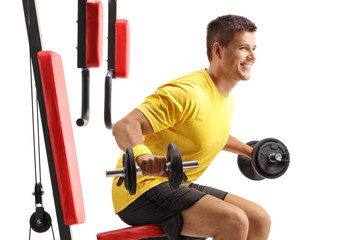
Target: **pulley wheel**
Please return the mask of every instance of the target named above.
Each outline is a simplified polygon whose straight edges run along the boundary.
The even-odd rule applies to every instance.
[[[31,215],[30,220],[30,225],[33,230],[38,233],[42,233],[47,231],[50,228],[51,224],[51,220],[52,222],[50,215],[45,211],[43,211],[43,216],[42,220],[38,219],[36,215],[37,215],[36,212]]]

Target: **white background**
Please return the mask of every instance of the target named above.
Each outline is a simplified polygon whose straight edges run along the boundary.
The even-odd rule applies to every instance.
[[[113,80],[113,121],[120,119],[141,102],[161,84],[188,73],[208,66],[205,46],[206,24],[218,16],[231,13],[248,17],[259,27],[256,35],[257,47],[257,60],[252,70],[252,79],[241,83],[233,90],[236,102],[231,133],[244,142],[269,137],[275,137],[285,142],[291,153],[291,164],[286,174],[279,179],[256,182],[250,181],[240,174],[234,154],[222,152],[197,182],[224,189],[262,205],[272,217],[272,228],[269,240],[322,239],[360,239],[358,230],[360,209],[359,184],[358,174],[360,169],[359,148],[359,93],[360,17],[355,0],[331,1],[308,0],[296,1],[274,0],[231,1],[227,0],[169,1],[162,0],[154,1],[139,0],[135,1],[118,1],[118,18],[129,19],[131,30],[131,67],[129,79]],[[37,5],[42,37],[43,49],[55,51],[62,56],[75,138],[87,218],[84,224],[72,227],[73,240],[96,239],[96,233],[127,227],[113,212],[111,197],[111,179],[105,178],[105,170],[114,168],[121,151],[117,146],[110,131],[105,128],[103,121],[104,82],[107,66],[107,1],[104,1],[104,55],[102,68],[91,69],[91,101],[89,126],[82,128],[76,127],[75,122],[80,115],[81,93],[81,70],[76,67],[77,24],[77,1],[38,0]],[[1,235],[10,239],[28,239],[30,215],[35,211],[33,191],[35,181],[34,176],[28,42],[21,1],[7,1],[0,7],[1,36],[0,51],[1,57],[0,106],[1,166],[0,170],[1,212],[0,223]],[[45,150],[41,147],[44,194],[43,198],[45,210],[53,217],[55,233],[58,232]],[[50,231],[43,234],[33,233],[32,239],[51,239]]]

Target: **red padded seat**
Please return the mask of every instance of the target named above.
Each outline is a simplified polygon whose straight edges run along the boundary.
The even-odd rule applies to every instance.
[[[161,237],[165,235],[163,231],[160,226],[154,225],[145,225],[141,226],[138,226],[121,229],[107,232],[101,233],[97,235],[97,240],[137,240],[139,239]]]
[[[118,78],[128,78],[129,72],[130,50],[130,35],[129,24],[128,20],[124,19],[117,19],[115,25],[115,77]]]
[[[87,68],[100,67],[102,62],[103,54],[103,6],[101,1],[97,0],[88,0],[86,3],[86,64]]]
[[[79,224],[85,222],[85,214],[83,198],[76,153],[74,137],[72,127],[67,93],[61,56],[51,51],[42,51],[38,53],[38,59],[41,78],[44,96],[46,112],[53,156],[63,215],[64,223],[69,226],[75,224]]]

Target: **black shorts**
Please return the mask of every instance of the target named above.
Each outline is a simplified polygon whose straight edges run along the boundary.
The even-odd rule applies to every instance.
[[[184,186],[180,186],[180,188],[175,190],[171,190],[168,182],[164,182],[147,191],[123,210],[118,213],[119,217],[126,223],[132,226],[155,224],[160,226],[168,238],[162,238],[163,239],[177,240],[182,239],[200,239],[198,238],[191,238],[180,235],[183,225],[183,220],[181,212],[187,209],[196,203],[201,198],[207,194],[218,198],[224,200],[227,194],[227,192],[213,188],[192,183],[188,187]]]

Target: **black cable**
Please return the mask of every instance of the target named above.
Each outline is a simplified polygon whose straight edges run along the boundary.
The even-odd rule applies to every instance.
[[[40,122],[39,117],[39,101],[38,103],[38,99],[37,101],[37,107],[36,105],[37,114],[37,127],[38,143],[38,157],[39,173],[39,180],[40,184],[42,182],[41,173],[41,160],[40,143],[40,136],[39,131],[40,133],[39,122]],[[37,94],[36,96],[36,100],[37,99],[39,98],[37,98]]]
[[[40,140],[40,128],[39,121],[40,123],[39,116],[39,105],[37,93],[36,94],[36,102],[35,111],[34,108],[34,95],[32,71],[33,70],[32,66],[31,55],[31,51],[30,54],[30,76],[31,96],[32,117],[33,138],[33,143],[34,159],[35,177],[35,181],[36,183],[40,183],[42,182],[41,173],[41,161]],[[38,162],[39,174],[38,174],[37,170],[36,159],[36,145],[37,145],[38,155]],[[36,127],[37,129],[35,131],[35,113],[36,115]],[[37,143],[36,142],[36,136],[35,132],[37,132]],[[39,175],[39,179],[38,180],[38,175]]]
[[[52,231],[53,239],[54,240],[55,240],[55,236],[52,224],[50,226]],[[31,240],[31,229],[32,229],[30,225],[29,232],[29,240]]]
[[[36,93],[36,101],[34,104],[34,91],[33,84],[36,88],[36,83],[34,83],[33,78],[33,69],[32,60],[31,47],[30,45],[29,52],[30,79],[31,95],[32,122],[33,140],[34,161],[35,179],[35,191],[34,193],[36,201],[35,202],[36,212],[32,216],[38,213],[39,209],[43,211],[46,215],[46,221],[50,221],[50,225],[52,232],[53,240],[55,240],[55,236],[52,224],[50,215],[44,211],[42,204],[41,195],[43,194],[42,190],[41,177],[41,168],[40,135],[40,126],[39,109],[39,105],[38,96]],[[30,3],[29,0],[25,1],[26,15],[26,23],[28,32],[28,36],[30,36],[31,30]],[[37,163],[36,165],[37,160],[36,151],[36,145],[37,143],[38,158],[39,176],[39,180],[38,178]],[[31,235],[32,223],[30,223],[29,236],[29,240],[31,239]],[[37,123],[36,124],[37,128],[35,131],[35,113],[36,115],[36,119]],[[36,130],[37,132],[37,142],[36,139]],[[41,207],[37,206],[41,203]],[[41,229],[46,231],[49,229]],[[34,107],[36,108],[34,111]],[[30,220],[31,222],[31,217]]]
[[[30,51],[30,78],[31,96],[31,100],[32,116],[32,120],[33,138],[33,150],[34,160],[35,178],[35,183],[39,182],[38,181],[37,177],[36,162],[36,148],[35,125],[34,120],[35,122],[34,111],[34,102],[33,97],[34,99],[33,92],[33,86],[32,71],[31,54],[31,49]]]
[[[51,227],[53,238],[53,240],[55,240],[55,237],[53,228],[52,224],[50,225]]]

